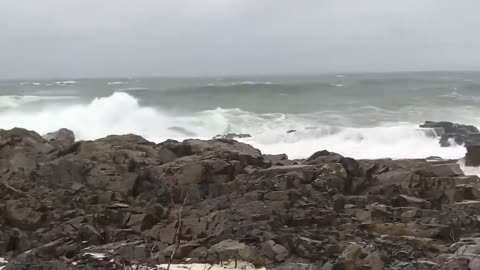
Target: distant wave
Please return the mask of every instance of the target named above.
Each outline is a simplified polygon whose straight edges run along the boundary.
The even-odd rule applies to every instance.
[[[56,82],[55,83],[55,84],[60,85],[72,85],[78,83],[75,81],[58,81]]]
[[[263,82],[247,81],[243,81],[241,82],[233,82],[215,83],[208,83],[207,86],[220,87],[244,86],[263,85],[272,85],[273,83],[269,81]]]
[[[476,96],[464,95],[455,91],[452,92],[447,94],[442,95],[440,96],[444,98],[455,99],[464,102],[472,101],[476,102],[480,102],[480,96]]]
[[[32,85],[37,86],[42,84],[38,82],[37,82],[21,82],[20,85]]]
[[[71,96],[24,96],[8,95],[6,96],[0,96],[0,108],[4,109],[7,108],[15,108],[25,104],[32,103],[44,100],[51,100],[72,99],[77,97]]]
[[[464,97],[463,95],[455,91],[452,92],[447,94],[441,95],[441,97],[454,98]]]
[[[112,82],[107,82],[107,85],[119,85],[128,84],[128,82],[120,81],[114,81]]]
[[[125,88],[115,89],[118,91],[132,91],[145,90],[149,90],[149,88],[136,87],[132,87],[130,88]]]
[[[232,85],[270,85],[273,83],[268,81],[266,82],[262,82],[246,81],[242,81],[244,82],[236,83],[232,83]]]

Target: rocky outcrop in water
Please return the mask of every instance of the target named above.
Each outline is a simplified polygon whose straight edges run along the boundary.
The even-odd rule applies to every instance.
[[[465,166],[473,166],[477,167],[480,166],[480,132],[477,127],[470,125],[459,124],[445,121],[437,122],[427,121],[419,127],[423,128],[431,129],[435,136],[440,137],[440,145],[443,147],[447,147],[451,146],[453,142],[458,145],[464,145],[467,151],[465,158]]]
[[[155,144],[135,135],[110,136],[93,141],[48,140],[31,131],[14,129],[0,131],[0,254],[3,270],[18,269],[125,269],[132,265],[152,266],[171,263],[213,263],[246,261],[260,267],[279,269],[392,269],[456,269],[460,265],[474,269],[479,262],[480,204],[480,178],[464,175],[455,161],[399,160],[356,160],[326,151],[318,151],[305,160],[289,160],[286,155],[264,155],[258,150],[246,144],[227,139],[172,141]]]
[[[419,127],[423,128],[429,128],[435,131],[436,135],[440,137],[440,146],[445,147],[451,146],[451,139],[458,145],[464,145],[468,139],[472,134],[480,134],[480,131],[476,127],[472,125],[468,125],[460,124],[444,121],[436,122],[431,121],[427,121]]]

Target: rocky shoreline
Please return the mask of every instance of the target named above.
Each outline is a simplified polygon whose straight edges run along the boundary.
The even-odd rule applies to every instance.
[[[31,131],[18,128],[0,132],[0,269],[148,269],[156,269],[159,264],[168,269],[169,264],[229,264],[245,270],[244,261],[257,268],[306,270],[317,269],[480,269],[480,177],[463,174],[457,160],[404,159],[356,160],[320,149],[305,160],[289,160],[286,155],[265,155],[249,145],[229,139],[170,141],[156,144],[135,135],[110,136],[93,141],[75,141],[74,133],[65,129],[43,136]],[[427,122],[425,128],[443,129],[443,146],[452,139],[464,143],[470,153],[476,152],[476,129]],[[475,165],[476,154],[470,154],[470,164]]]

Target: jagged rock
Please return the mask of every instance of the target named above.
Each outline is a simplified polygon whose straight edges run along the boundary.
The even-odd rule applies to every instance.
[[[264,242],[261,246],[261,251],[270,259],[278,262],[282,262],[286,260],[289,255],[289,251],[284,246],[277,244],[272,240],[271,240]]]
[[[233,140],[225,139],[217,139],[208,141],[204,141],[195,139],[191,139],[189,140],[185,140],[182,144],[191,149],[192,154],[205,154],[220,151],[227,151],[237,153],[247,154],[253,156],[261,156],[261,152],[253,147],[247,144],[238,142]]]
[[[55,148],[39,135],[37,133],[23,129],[17,128],[10,130],[0,130],[0,155],[3,157],[0,160],[0,175],[9,170],[10,171],[22,173],[30,173],[37,165],[37,163],[47,160],[49,157],[46,155]]]
[[[68,147],[72,145],[75,141],[75,137],[74,132],[68,129],[62,128],[57,131],[49,133],[43,135],[43,138],[49,142],[50,144],[59,146]]]
[[[5,208],[5,215],[6,221],[10,226],[23,229],[34,229],[39,227],[42,223],[46,221],[46,216],[45,214],[35,210],[27,200],[12,200],[6,201]]]
[[[471,258],[462,256],[457,256],[459,257],[454,257],[449,260],[439,268],[437,269],[444,270],[465,270],[478,269],[478,263],[474,263],[479,259],[475,258]],[[477,264],[477,268],[471,268],[470,265],[472,264],[472,260],[473,260],[473,264]]]
[[[467,139],[465,146],[467,150],[467,152],[465,158],[465,165],[467,166],[471,166],[476,167],[480,166],[480,134],[471,134]]]
[[[463,176],[464,174],[459,165],[459,164],[455,163],[451,163],[449,164],[435,164],[428,166],[422,167],[416,170],[415,172],[421,176],[426,177],[436,177],[457,176]]]
[[[232,260],[242,260],[250,262],[255,262],[257,261],[255,248],[252,247],[234,240],[225,240],[219,243],[212,246],[208,251],[212,259],[225,261]]]
[[[442,147],[447,147],[451,145],[450,141],[449,143],[450,138],[454,140],[456,144],[460,145],[464,144],[467,138],[471,134],[476,134],[480,133],[480,132],[475,126],[469,125],[458,124],[444,121],[438,122],[427,121],[419,127],[423,128],[428,128],[436,130],[436,135],[440,137],[440,143]]]
[[[465,148],[467,148],[467,152],[465,158],[465,165],[468,166],[472,167],[476,167],[480,166],[480,145],[469,145]]]
[[[285,163],[287,163],[292,162],[288,160],[288,156],[285,154],[279,154],[277,155],[263,155],[269,160],[270,160],[272,165],[285,165]],[[289,165],[294,165],[292,164],[291,164]]]
[[[314,269],[328,270],[328,268],[324,267],[320,268],[320,265],[311,264],[303,263],[284,263],[272,269],[277,270],[316,270]]]
[[[271,269],[344,269],[345,265],[362,269],[386,269],[390,267],[429,267],[430,260],[439,268],[447,265],[457,251],[462,251],[469,260],[477,255],[476,242],[465,242],[480,232],[480,179],[476,176],[464,176],[454,160],[428,161],[424,159],[390,160],[356,160],[326,151],[319,151],[306,160],[289,160],[286,155],[264,155],[252,146],[227,139],[172,141],[155,144],[135,135],[109,136],[98,140],[75,142],[67,147],[46,140],[33,132],[17,129],[9,131],[0,131],[0,170],[0,256],[11,262],[23,261],[39,265],[39,269],[120,269],[126,265],[151,266],[168,262],[175,248],[174,263],[196,262],[245,261]]]
[[[431,203],[426,200],[406,195],[400,195],[393,199],[393,203],[395,206],[402,207],[409,207],[428,208],[426,209],[431,208]]]
[[[312,239],[307,237],[298,237],[294,239],[295,246],[293,251],[298,255],[302,257],[307,258],[313,259],[320,254],[321,254],[324,247],[325,243],[321,241]]]
[[[397,266],[402,268],[399,269],[408,270],[435,270],[439,268],[439,265],[436,263],[431,261],[423,260],[416,260],[418,261],[407,263],[402,263]]]
[[[367,253],[361,246],[356,243],[352,243],[348,245],[333,265],[332,270],[338,270],[342,269],[349,270],[364,269],[379,270],[383,269],[384,263],[380,257],[377,253]]]
[[[57,253],[61,250],[57,248],[66,241],[63,237],[54,241],[50,242],[28,251],[23,252],[10,260],[9,261],[6,266],[3,267],[3,270],[38,269],[52,269],[50,262],[55,258],[61,255]]]
[[[450,226],[445,225],[433,224],[420,224],[413,222],[408,223],[388,223],[366,224],[362,224],[360,227],[370,232],[375,233],[380,235],[403,236],[410,236],[428,238],[435,238],[454,241],[459,238],[459,234],[458,229]]]

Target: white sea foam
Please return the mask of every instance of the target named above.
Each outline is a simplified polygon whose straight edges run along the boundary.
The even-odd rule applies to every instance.
[[[96,259],[102,259],[106,257],[105,254],[101,253],[87,253],[89,252],[85,253],[85,255],[89,255]]]
[[[267,82],[263,82],[247,81],[242,81],[244,82],[236,83],[232,83],[232,85],[270,85],[273,83],[268,81]]]
[[[42,84],[38,82],[37,82],[21,82],[20,85],[31,85],[38,86]]]
[[[480,176],[480,167],[469,167],[465,166],[465,161],[464,159],[460,159],[458,162],[458,163],[463,171],[466,175],[475,175]]]
[[[59,81],[55,82],[55,84],[60,85],[72,85],[76,84],[76,81],[69,80],[71,81]]]
[[[113,82],[107,82],[107,85],[119,85],[128,84],[128,82],[120,81],[115,81]]]
[[[463,147],[440,148],[437,140],[428,137],[416,128],[418,123],[391,123],[369,128],[357,128],[320,125],[314,117],[276,113],[268,114],[257,114],[243,111],[239,109],[221,109],[209,110],[184,116],[173,115],[150,107],[141,106],[135,98],[124,92],[117,92],[110,96],[96,99],[89,104],[67,105],[60,107],[46,107],[34,113],[9,109],[0,114],[0,127],[5,128],[22,127],[34,130],[42,134],[64,127],[73,130],[79,139],[94,139],[113,134],[135,133],[155,142],[171,139],[183,140],[187,138],[186,134],[197,134],[198,138],[209,139],[216,135],[232,132],[237,133],[248,133],[253,136],[242,140],[259,148],[265,153],[286,153],[292,158],[303,158],[318,150],[325,149],[356,158],[423,158],[429,156],[439,156],[445,158],[460,158],[466,153]],[[293,129],[298,131],[290,133],[286,132]]]
[[[5,258],[1,257],[0,258],[0,270],[4,268],[8,262]]]

